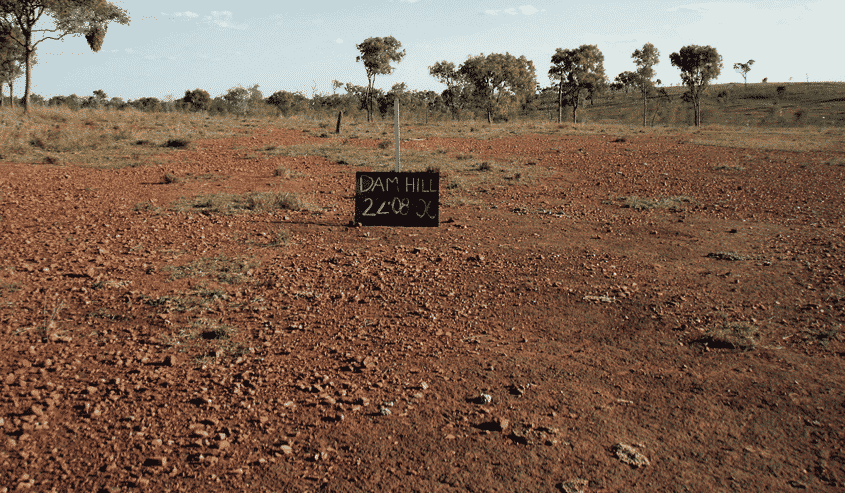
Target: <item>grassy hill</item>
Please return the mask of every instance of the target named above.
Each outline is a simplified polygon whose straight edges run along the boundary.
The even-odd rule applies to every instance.
[[[806,126],[829,127],[845,127],[845,82],[798,82],[794,83],[751,83],[746,86],[740,83],[718,84],[710,87],[702,100],[702,123],[708,126],[713,124],[758,127],[799,127]],[[641,123],[642,102],[638,94],[630,92],[605,95],[579,110],[579,121],[632,124]],[[670,99],[654,98],[649,100],[648,122],[657,125],[683,125],[692,123],[692,110],[689,104],[683,102],[681,97],[685,90],[683,86],[666,87]]]

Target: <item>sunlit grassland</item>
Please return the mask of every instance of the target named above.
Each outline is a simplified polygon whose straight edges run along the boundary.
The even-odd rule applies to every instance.
[[[295,129],[320,140],[286,146],[257,146],[250,151],[272,156],[316,155],[351,168],[365,167],[376,170],[392,170],[393,154],[393,124],[389,118],[369,123],[355,115],[345,116],[340,134],[335,133],[336,114],[314,112],[285,118],[270,110],[252,116],[210,115],[200,112],[145,112],[134,110],[50,108],[35,106],[30,115],[23,115],[20,109],[0,108],[0,162],[87,166],[113,168],[144,166],[159,163],[158,156],[190,147],[198,140],[250,135],[254,130]],[[538,118],[490,124],[483,120],[425,122],[417,116],[406,115],[402,121],[401,140],[422,141],[436,138],[487,140],[526,135],[606,135],[610,138],[669,137],[690,144],[769,150],[808,151],[841,151],[845,146],[845,128],[807,125],[795,127],[706,124],[699,128],[682,125],[641,126],[636,124],[599,122],[581,123],[560,123]],[[508,183],[529,182],[538,178],[540,171],[516,160],[496,162],[450,150],[422,149],[418,147],[402,151],[403,171],[425,170],[435,161],[442,172],[457,181],[474,175],[473,182]],[[382,145],[375,148],[357,142],[374,140]],[[599,113],[600,109],[587,108],[586,112]]]

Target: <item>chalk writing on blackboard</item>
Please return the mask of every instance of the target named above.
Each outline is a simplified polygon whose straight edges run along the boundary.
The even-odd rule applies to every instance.
[[[439,173],[433,172],[357,172],[355,187],[355,222],[365,226],[437,227],[439,223]]]

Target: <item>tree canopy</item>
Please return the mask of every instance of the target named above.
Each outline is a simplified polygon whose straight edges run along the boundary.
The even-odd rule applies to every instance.
[[[671,64],[681,70],[681,80],[688,88],[689,99],[693,103],[694,111],[694,126],[701,126],[701,96],[711,81],[716,79],[720,75],[723,64],[721,55],[719,55],[716,49],[710,46],[689,45],[681,48],[681,50],[670,55]]]
[[[573,107],[573,123],[577,122],[577,109],[585,92],[593,93],[604,86],[606,79],[603,64],[604,58],[602,52],[594,45],[584,45],[572,50],[557,48],[551,59],[552,66],[549,70],[549,79],[558,81],[558,122],[562,121],[562,109],[565,103]]]
[[[492,53],[486,56],[482,54],[469,57],[460,67],[457,71],[458,76],[473,87],[475,97],[486,110],[488,122],[492,123],[493,111],[502,110],[507,103],[520,103],[533,93],[536,87],[536,75],[533,63],[524,56],[516,57],[508,53],[502,54]]]
[[[12,89],[14,80],[23,75],[23,69],[25,61],[25,52],[23,48],[15,39],[20,37],[20,30],[0,18],[0,104],[2,104],[2,84],[8,84],[10,89],[10,103],[13,98]]]
[[[734,63],[733,69],[739,72],[742,76],[746,85],[747,85],[747,75],[755,61],[752,59],[745,63]]]
[[[356,57],[356,62],[363,62],[367,76],[368,84],[366,98],[368,121],[372,121],[372,96],[374,81],[376,75],[384,75],[392,73],[395,69],[391,64],[393,62],[400,62],[405,55],[405,50],[401,50],[401,42],[391,36],[386,37],[371,37],[355,47],[362,54]]]
[[[631,56],[637,65],[636,76],[633,81],[634,85],[640,90],[643,100],[643,109],[642,118],[643,126],[646,126],[647,104],[647,99],[649,92],[653,90],[654,84],[652,80],[655,76],[654,65],[659,64],[659,59],[660,51],[651,43],[645,43],[642,49],[638,49],[633,52]]]
[[[0,0],[0,24],[10,26],[20,33],[12,38],[23,48],[26,79],[24,97],[26,112],[30,112],[31,69],[33,56],[38,44],[46,40],[60,40],[67,36],[84,35],[90,48],[96,52],[101,49],[109,22],[129,24],[129,18],[126,11],[105,0]],[[45,16],[52,19],[52,25],[48,25],[41,29],[36,29],[36,24]]]

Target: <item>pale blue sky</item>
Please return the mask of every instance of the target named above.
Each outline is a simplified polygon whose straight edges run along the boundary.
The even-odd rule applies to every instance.
[[[371,36],[395,36],[408,53],[392,75],[376,77],[376,86],[386,89],[401,81],[411,88],[443,91],[444,87],[428,74],[428,66],[442,59],[460,64],[470,55],[495,52],[524,55],[534,63],[540,85],[549,86],[547,74],[554,49],[595,43],[605,56],[605,73],[612,79],[622,71],[635,69],[630,53],[651,41],[662,53],[656,75],[666,84],[679,84],[679,71],[669,63],[669,54],[688,44],[713,45],[725,59],[719,82],[742,82],[742,77],[731,68],[734,62],[757,60],[747,78],[755,83],[768,76],[769,81],[845,81],[845,65],[838,61],[844,44],[840,32],[845,9],[843,0],[757,0],[693,3],[669,0],[629,0],[581,2],[546,0],[385,0],[351,1],[319,0],[290,2],[242,1],[111,0],[131,14],[130,26],[111,25],[100,53],[91,53],[82,37],[67,38],[62,42],[47,40],[38,47],[39,64],[34,67],[33,92],[46,96],[75,94],[85,96],[98,89],[127,100],[145,96],[181,98],[186,89],[202,88],[217,96],[234,86],[259,84],[265,97],[278,90],[301,91],[309,97],[315,83],[317,92],[332,93],[332,79],[366,85],[363,64],[355,62],[356,44]],[[16,95],[23,93],[23,77],[16,85]]]

